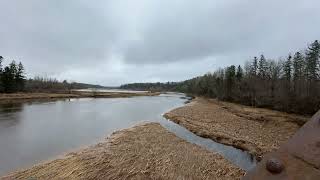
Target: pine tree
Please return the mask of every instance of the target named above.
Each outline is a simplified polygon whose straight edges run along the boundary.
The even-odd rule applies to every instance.
[[[9,65],[4,68],[2,73],[1,80],[3,88],[3,91],[6,93],[12,93],[17,91],[16,74],[18,70],[15,61],[12,61]]]
[[[280,76],[281,69],[282,67],[280,63],[273,60],[271,60],[268,64],[270,83],[270,95],[272,99],[275,97],[275,93],[277,81],[279,80]]]
[[[243,77],[243,70],[241,66],[239,65],[237,69],[236,76],[237,81],[239,81],[240,82]]]
[[[313,97],[317,94],[316,81],[318,78],[318,73],[319,69],[318,65],[319,59],[320,49],[320,45],[318,41],[316,40],[309,46],[306,52],[306,56],[305,60],[306,65],[305,72],[308,82],[307,80],[307,96],[312,97]]]
[[[25,83],[24,68],[24,67],[21,62],[19,62],[15,76],[16,87],[18,91],[23,91],[24,89]]]
[[[11,71],[14,75],[14,77],[17,71],[17,65],[15,61],[13,60],[9,65],[9,67]]]
[[[296,52],[293,58],[293,75],[294,91],[297,95],[301,95],[303,85],[304,81],[303,79],[304,77],[304,69],[305,63],[303,55],[299,52]]]
[[[304,58],[300,52],[296,52],[293,58],[293,77],[294,81],[301,80],[303,76],[304,64]]]
[[[251,73],[254,77],[255,76],[257,75],[258,65],[258,58],[256,57],[254,57],[253,62],[251,69]]]
[[[267,62],[265,57],[263,56],[265,55],[261,55],[258,66],[258,71],[259,69],[258,76],[263,79],[267,78],[266,77],[267,69]]]
[[[291,82],[292,72],[292,63],[291,61],[292,57],[290,54],[284,64],[284,77],[287,82]]]
[[[17,65],[15,61],[14,60],[9,64],[10,72],[12,73],[13,79],[11,80],[13,85],[12,90],[10,91],[15,92],[17,91],[16,73],[17,75]]]
[[[255,105],[256,103],[257,87],[257,82],[256,84],[257,80],[258,62],[258,58],[256,57],[254,57],[252,64],[250,68],[249,76],[249,80],[250,82],[248,83],[248,87],[250,95],[249,95],[251,103],[251,105]]]
[[[5,93],[11,93],[15,91],[15,85],[14,78],[15,80],[14,74],[11,68],[9,67],[11,66],[6,66],[3,71],[2,75],[1,80],[3,84],[3,89]]]
[[[319,61],[320,49],[320,45],[317,39],[316,41],[311,44],[308,48],[306,54],[306,69],[307,77],[309,81],[315,81],[318,77],[318,73],[319,69],[318,65]]]
[[[9,65],[3,68],[1,68],[0,75],[0,92],[11,93],[18,91],[23,91],[26,79],[24,73],[24,68],[21,62],[17,65],[15,61],[13,60]],[[3,59],[1,55],[0,58],[0,67],[2,67],[1,64],[1,63]]]
[[[235,84],[236,74],[236,69],[234,65],[231,66],[226,69],[226,75],[225,73],[226,79],[226,96],[228,99],[232,98],[232,91]]]

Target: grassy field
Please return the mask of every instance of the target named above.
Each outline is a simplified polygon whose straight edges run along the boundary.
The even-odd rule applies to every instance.
[[[92,147],[68,154],[64,158],[37,165],[29,169],[14,173],[2,179],[99,179],[193,179],[215,179],[224,180],[239,179],[244,175],[244,171],[234,166],[218,154],[213,153],[196,145],[187,142],[177,137],[163,128],[160,124],[154,123],[148,123],[113,133],[108,139]]]
[[[218,101],[213,99],[209,100],[207,99],[197,98],[187,105],[165,114],[165,117],[185,127],[196,134],[202,137],[213,139],[213,140],[227,145],[231,145],[238,148],[249,151],[251,154],[255,155],[258,160],[266,153],[277,149],[281,144],[285,142],[310,118],[261,108],[256,108],[230,103]]]

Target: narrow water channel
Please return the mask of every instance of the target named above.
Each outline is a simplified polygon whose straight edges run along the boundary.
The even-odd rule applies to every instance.
[[[255,166],[255,160],[247,153],[232,147],[223,145],[210,140],[199,137],[182,127],[162,117],[162,114],[172,109],[183,105],[186,100],[179,98],[183,95],[175,95],[174,94],[151,97],[116,98],[102,99],[91,99],[93,98],[61,100],[50,102],[39,102],[7,104],[0,104],[0,175],[22,168],[28,167],[37,163],[51,159],[57,156],[76,149],[97,143],[113,132],[121,129],[131,127],[136,124],[142,122],[158,122],[167,129],[177,135],[177,136],[190,142],[204,147],[212,151],[219,153],[236,165],[243,169],[248,170]]]

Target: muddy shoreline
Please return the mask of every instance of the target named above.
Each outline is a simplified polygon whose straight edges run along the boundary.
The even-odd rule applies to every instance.
[[[156,96],[161,94],[159,93],[144,92],[142,93],[135,93],[113,92],[95,92],[77,91],[73,91],[69,93],[65,92],[66,93],[18,93],[6,94],[0,93],[0,104],[12,103],[27,102],[33,101],[52,100],[64,99],[77,98],[123,98],[139,96]]]
[[[247,151],[258,159],[259,161],[264,154],[279,148],[280,144],[285,142],[299,129],[302,124],[307,121],[308,117],[306,117],[260,108],[255,108],[231,103],[223,102],[212,99],[197,98],[185,106],[172,110],[164,115],[166,118],[186,128],[197,135],[205,138],[209,138],[217,142],[235,147]]]
[[[103,142],[96,145],[67,155],[63,158],[40,164],[28,169],[12,173],[1,179],[26,179],[30,178],[41,179],[137,179],[239,179],[244,175],[244,171],[234,166],[220,155],[209,151],[196,145],[187,142],[177,137],[172,133],[166,130],[158,123],[147,123],[127,129],[118,131],[114,133]]]

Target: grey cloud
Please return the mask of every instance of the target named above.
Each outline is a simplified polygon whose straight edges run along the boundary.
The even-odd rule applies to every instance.
[[[151,25],[146,28],[140,41],[136,41],[127,48],[125,55],[128,62],[135,63],[164,63],[173,61],[190,60],[214,55],[219,56],[246,53],[247,57],[251,53],[261,53],[265,51],[271,55],[276,55],[303,46],[307,41],[311,41],[319,36],[315,30],[310,30],[314,27],[314,23],[320,15],[319,11],[315,9],[315,4],[320,4],[319,2],[313,1],[294,2],[290,1],[238,1],[236,0],[224,2],[207,0],[209,1],[174,1],[179,3],[173,5],[172,1],[162,1],[162,3],[158,3],[154,13],[149,21]]]
[[[233,64],[241,64],[250,57],[263,53],[268,57],[274,57],[283,56],[290,51],[299,50],[315,39],[320,39],[318,22],[320,15],[318,0],[282,0],[262,0],[258,1],[246,0],[203,0],[199,1],[189,0],[98,0],[94,1],[82,0],[30,0],[26,1],[16,0],[1,0],[0,5],[1,9],[0,14],[0,52],[2,56],[23,61],[30,76],[37,74],[90,83],[99,83],[107,85],[118,85],[126,82],[143,81],[152,81],[183,80],[213,70],[218,67]]]
[[[103,16],[103,12],[97,11],[93,8],[88,7],[83,1],[70,0],[66,1],[62,0],[52,1],[35,0],[25,1],[11,0],[9,1],[1,2],[1,7],[6,7],[0,13],[0,18],[3,25],[0,31],[1,42],[0,48],[5,50],[11,56],[16,56],[30,62],[28,65],[33,66],[39,64],[43,67],[49,66],[53,67],[57,70],[61,69],[65,66],[78,66],[89,65],[98,60],[103,61],[108,51],[108,48],[112,46],[116,33],[116,28],[109,19]]]

